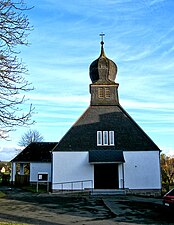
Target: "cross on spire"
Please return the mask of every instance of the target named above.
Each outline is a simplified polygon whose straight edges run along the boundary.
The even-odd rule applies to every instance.
[[[100,35],[101,37],[101,45],[103,46],[104,45],[104,41],[103,40],[105,35],[102,31]]]

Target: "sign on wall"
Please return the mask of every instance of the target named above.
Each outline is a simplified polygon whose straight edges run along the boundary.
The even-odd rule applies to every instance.
[[[44,181],[42,182],[47,181],[48,181],[48,173],[46,173],[42,172],[44,173],[40,172],[38,174],[38,181],[41,181],[39,182]]]
[[[38,193],[39,185],[40,184],[46,183],[47,187],[47,191],[49,191],[49,176],[47,172],[38,172],[37,185],[36,190]]]

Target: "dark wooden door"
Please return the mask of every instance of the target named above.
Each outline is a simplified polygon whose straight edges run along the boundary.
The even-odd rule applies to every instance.
[[[97,189],[118,189],[118,164],[95,164],[94,167],[94,188]]]

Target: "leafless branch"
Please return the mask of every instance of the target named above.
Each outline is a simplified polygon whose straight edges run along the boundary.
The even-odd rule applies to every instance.
[[[17,126],[27,125],[32,123],[31,118],[34,108],[30,104],[28,112],[24,113],[23,107],[23,103],[25,103],[25,96],[23,92],[34,90],[30,83],[24,78],[28,71],[22,61],[18,57],[20,51],[17,50],[17,47],[21,45],[27,46],[28,44],[27,38],[32,28],[30,25],[28,18],[23,12],[26,10],[29,10],[23,0],[0,0],[0,138],[6,138],[9,132]]]

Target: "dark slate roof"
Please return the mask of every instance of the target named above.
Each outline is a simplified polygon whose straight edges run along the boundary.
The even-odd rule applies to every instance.
[[[54,147],[55,147],[58,142],[34,142],[30,144],[21,152],[11,161],[13,162],[51,162],[51,152]]]
[[[123,108],[119,105],[107,106],[90,106],[82,115],[79,119],[70,129],[60,141],[58,145],[54,149],[54,151],[79,151],[102,150],[100,149],[107,150],[111,150],[115,149],[119,150],[130,151],[159,150],[158,146],[153,142],[150,138],[137,124]],[[97,131],[114,131],[115,135],[115,146],[97,146],[97,134],[96,136]]]
[[[117,150],[95,150],[93,151],[89,151],[89,162],[92,163],[118,163],[122,162],[121,163],[125,162],[123,154],[123,151]]]

